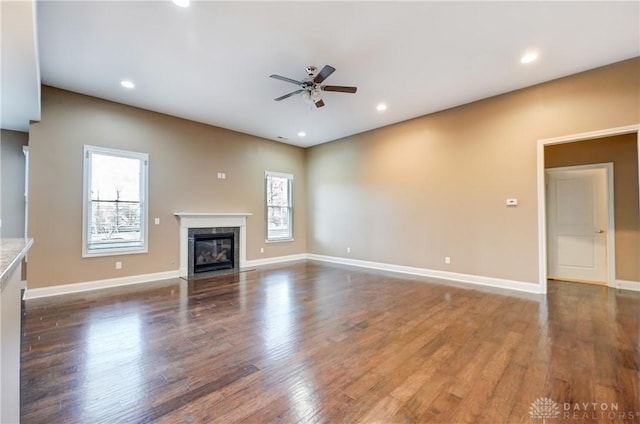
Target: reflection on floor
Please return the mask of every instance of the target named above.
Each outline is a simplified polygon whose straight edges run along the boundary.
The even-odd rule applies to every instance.
[[[619,291],[603,287],[550,282],[547,297],[449,284],[393,274],[312,262],[301,262],[188,282],[178,279],[132,287],[25,301],[23,318],[21,414],[24,423],[235,422],[435,422],[540,423],[542,418],[560,418],[567,422],[640,422],[640,418],[628,418],[640,411],[639,377],[640,361],[640,293]]]

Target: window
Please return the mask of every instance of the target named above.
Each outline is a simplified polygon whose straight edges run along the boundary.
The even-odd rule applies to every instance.
[[[292,193],[293,175],[267,171],[265,176],[266,186],[266,209],[267,231],[267,241],[274,241],[291,240],[293,223],[292,216]]]
[[[147,154],[89,146],[85,146],[84,150],[83,213],[84,218],[83,233],[83,257],[128,253],[141,253],[147,251],[147,192],[148,158]]]

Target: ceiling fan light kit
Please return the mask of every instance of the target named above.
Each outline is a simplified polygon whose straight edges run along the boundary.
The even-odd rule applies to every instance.
[[[320,84],[336,70],[334,68],[326,64],[319,73],[315,66],[307,66],[305,69],[308,76],[303,81],[299,81],[286,77],[274,74],[269,77],[297,85],[301,88],[274,99],[276,101],[280,101],[300,93],[302,94],[303,100],[313,102],[317,108],[325,106],[322,96],[322,91],[349,93],[356,93],[358,87],[350,86],[338,86],[322,85]]]

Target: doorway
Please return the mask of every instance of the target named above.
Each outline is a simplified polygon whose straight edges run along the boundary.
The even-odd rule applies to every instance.
[[[598,164],[546,169],[547,263],[548,279],[603,285],[611,285],[615,280],[615,236],[613,189],[613,163]]]
[[[633,172],[626,172],[623,178],[618,175],[624,168],[618,166],[618,162],[607,159],[595,162],[615,162],[615,202],[625,202],[621,207],[615,206],[616,226],[620,226],[621,230],[616,229],[616,254],[621,257],[608,262],[607,268],[611,270],[609,282],[612,287],[634,290],[640,290],[640,265],[637,260],[640,245],[638,241],[640,224],[640,174],[638,170],[640,166],[640,124],[538,140],[537,147],[537,189],[538,211],[538,245],[539,285],[541,293],[546,293],[548,271],[546,177],[545,167],[560,167],[574,165],[594,164],[586,161],[561,164],[553,164],[546,152],[556,148],[565,148],[579,147],[572,156],[582,156],[583,147],[596,141],[603,141],[607,152],[612,145],[607,142],[622,138],[629,139],[633,148],[633,153],[625,154],[628,159],[625,166],[628,171],[633,166]],[[627,194],[619,196],[618,191],[623,187],[628,190]],[[631,227],[633,231],[623,231]],[[617,235],[621,236],[619,241]]]

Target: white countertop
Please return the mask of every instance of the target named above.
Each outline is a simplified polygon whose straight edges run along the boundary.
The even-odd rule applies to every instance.
[[[33,239],[26,239],[14,238],[8,239],[4,238],[0,240],[0,286],[1,290],[4,290],[6,283],[9,279],[10,274],[17,268],[33,243]]]

